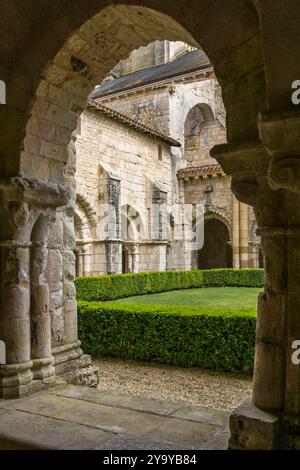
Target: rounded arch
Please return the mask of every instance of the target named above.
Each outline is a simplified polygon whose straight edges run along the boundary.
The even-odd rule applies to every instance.
[[[96,222],[94,215],[95,214],[91,215],[87,201],[77,196],[77,199],[75,209],[74,217],[75,229],[75,233],[76,239],[85,240],[90,240],[95,238]]]
[[[92,226],[96,226],[97,223],[96,212],[94,208],[95,204],[94,202],[89,196],[82,185],[76,181],[76,200],[77,204],[81,206],[83,208],[87,215],[88,219],[89,219]]]
[[[224,224],[227,228],[229,235],[230,243],[232,240],[232,222],[231,218],[225,208],[223,209],[224,210],[215,208],[205,213],[204,217],[204,221],[215,219],[218,220]]]
[[[55,180],[63,172],[66,156],[65,146],[77,124],[78,114],[85,108],[87,97],[92,90],[120,59],[127,57],[131,51],[152,41],[165,39],[182,41],[194,46],[201,45],[210,59],[223,90],[223,98],[228,112],[228,130],[231,141],[257,137],[257,114],[265,100],[265,83],[258,14],[247,1],[239,0],[229,3],[220,1],[201,0],[195,4],[192,0],[164,0],[142,0],[138,7],[133,0],[116,1],[112,6],[107,6],[104,0],[90,0],[87,5],[85,0],[78,0],[71,8],[69,0],[48,4],[47,15],[37,6],[35,13],[35,26],[28,29],[25,35],[21,31],[19,42],[13,44],[11,72],[7,84],[8,104],[5,109],[3,134],[7,136],[6,127],[15,118],[16,126],[9,139],[4,140],[0,152],[5,158],[1,160],[3,175],[10,176],[20,172],[28,176],[36,176],[45,180]],[[249,45],[255,51],[247,61],[242,60]],[[49,169],[49,160],[53,158],[57,164]],[[20,165],[19,148],[24,148]],[[229,32],[233,30],[239,31],[234,36]],[[31,163],[35,158],[37,165]]]
[[[202,102],[195,104],[186,111],[184,122],[184,136],[199,135],[200,133],[202,123],[210,123],[215,121],[215,115],[213,109],[209,103]]]
[[[211,105],[207,103],[203,102],[198,103],[191,107],[187,113],[183,124],[184,130],[184,156],[189,165],[206,164],[205,160],[211,160],[210,151],[216,144],[225,142],[226,138],[225,139],[226,132],[224,126],[220,123],[215,114],[215,107],[217,107],[221,104],[216,100]],[[225,134],[222,140],[222,134]]]
[[[122,239],[125,241],[137,241],[145,238],[145,229],[146,225],[139,211],[129,204],[126,204],[121,207],[121,213],[122,235]]]

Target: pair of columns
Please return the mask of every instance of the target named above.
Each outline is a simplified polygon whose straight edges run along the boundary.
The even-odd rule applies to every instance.
[[[49,206],[49,200],[53,197],[54,202],[59,204],[66,199],[64,189],[57,193],[51,191],[46,194],[44,185],[21,178],[14,178],[0,182],[0,193],[1,199],[0,208],[2,229],[0,242],[1,262],[1,290],[0,323],[1,340],[5,343],[6,352],[5,365],[0,365],[0,396],[4,398],[19,396],[29,391],[32,381],[40,381],[47,384],[52,383],[55,379],[54,359],[51,352],[51,323],[49,309],[49,287],[47,279],[48,245],[49,232],[52,224],[55,219],[55,208]]]
[[[300,118],[299,113],[288,111],[280,114],[265,113],[260,115],[258,122],[260,141],[247,142],[217,146],[212,151],[212,156],[218,160],[226,173],[232,175],[232,189],[236,197],[243,203],[253,206],[258,224],[265,262],[265,289],[259,298],[252,402],[244,405],[231,416],[231,439],[230,444],[231,448],[255,449],[293,448],[298,446],[295,436],[300,430],[300,366],[293,360],[296,341],[300,340],[300,170]]]
[[[133,242],[124,242],[123,245],[123,249],[126,255],[126,264],[127,272],[130,273],[138,273],[139,271],[139,244],[137,244]]]
[[[76,380],[76,370],[89,365],[89,359],[83,356],[77,336],[77,327],[75,289],[73,281],[73,267],[75,260],[71,245],[64,244],[64,239],[74,238],[62,230],[57,239],[58,245],[52,249],[64,259],[62,273],[57,265],[53,265],[52,281],[62,298],[62,306],[60,317],[51,322],[48,263],[49,257],[49,236],[54,227],[58,208],[69,202],[69,192],[65,187],[20,177],[0,181],[0,217],[1,221],[0,240],[0,264],[1,268],[0,297],[0,339],[5,345],[5,364],[0,364],[0,398],[14,398],[54,383],[56,375],[64,376],[68,381]],[[63,322],[63,328],[55,323]],[[84,376],[82,369],[79,375]],[[52,345],[52,336],[55,340]]]

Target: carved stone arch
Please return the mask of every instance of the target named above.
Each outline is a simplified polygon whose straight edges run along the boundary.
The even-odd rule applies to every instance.
[[[87,204],[82,203],[86,201],[81,198],[77,196],[74,218],[76,238],[81,237],[79,239],[90,240],[96,237],[95,231],[96,229],[96,220],[91,214],[87,207]]]
[[[96,231],[97,223],[96,212],[93,207],[94,203],[93,202],[80,183],[77,183],[76,188],[76,201],[74,218],[75,220],[75,229],[77,233],[81,232],[82,238],[85,239],[89,239],[96,238]]]
[[[223,223],[227,228],[229,233],[230,241],[232,241],[232,218],[226,208],[214,208],[208,212],[205,213],[204,219],[205,221],[207,220],[216,219]]]

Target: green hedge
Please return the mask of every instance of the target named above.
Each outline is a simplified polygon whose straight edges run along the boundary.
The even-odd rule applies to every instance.
[[[220,311],[196,308],[153,305],[124,305],[111,302],[78,302],[79,334],[84,350],[96,357],[106,356],[146,361],[155,361],[172,364],[179,366],[195,366],[215,370],[232,371],[251,370],[253,366],[255,337],[256,312],[251,309],[228,311]]]
[[[241,287],[262,287],[264,282],[264,271],[261,269],[218,269],[214,270],[172,271],[139,273],[135,274],[111,275],[106,275],[95,277],[76,278],[77,300],[92,301],[107,301],[132,296],[154,293],[183,289],[202,287],[232,286]]]

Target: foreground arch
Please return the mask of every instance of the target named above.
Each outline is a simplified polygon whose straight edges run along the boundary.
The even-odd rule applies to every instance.
[[[164,0],[122,1],[111,7],[108,1],[94,0],[25,2],[3,1],[0,8],[3,26],[0,48],[0,79],[6,82],[7,101],[0,108],[0,208],[1,286],[0,335],[7,348],[7,364],[0,367],[0,393],[2,397],[19,396],[29,391],[41,381],[43,385],[53,378],[51,367],[71,380],[82,376],[89,359],[83,356],[77,341],[74,283],[74,208],[72,200],[74,193],[74,143],[71,138],[80,113],[85,107],[88,94],[117,61],[127,56],[131,50],[157,39],[179,40],[203,47],[211,61],[222,89],[227,114],[228,144],[216,147],[212,153],[232,179],[233,189],[238,199],[254,207],[261,234],[266,270],[266,289],[260,297],[253,396],[252,402],[234,414],[231,421],[232,435],[230,446],[236,448],[260,448],[297,447],[296,433],[300,411],[300,369],[291,360],[293,340],[300,338],[299,258],[300,254],[299,229],[300,224],[299,145],[300,111],[291,102],[291,83],[299,78],[300,6],[298,0],[216,0]],[[51,282],[59,293],[63,284],[64,295],[55,306],[50,305],[52,324],[51,358],[48,351],[40,351],[38,359],[48,359],[39,363],[40,373],[34,373],[29,335],[31,314],[43,321],[46,337],[50,333],[44,313],[49,316],[46,282],[40,288],[43,310],[38,311],[30,294],[30,257],[37,252],[31,243],[50,248],[53,266],[59,260],[61,270]],[[41,215],[48,220],[50,227],[49,240],[44,232],[32,238],[33,226]],[[15,17],[19,18],[19,28],[15,28]],[[271,414],[265,415],[261,409],[268,410]],[[65,212],[56,209],[63,206]]]

